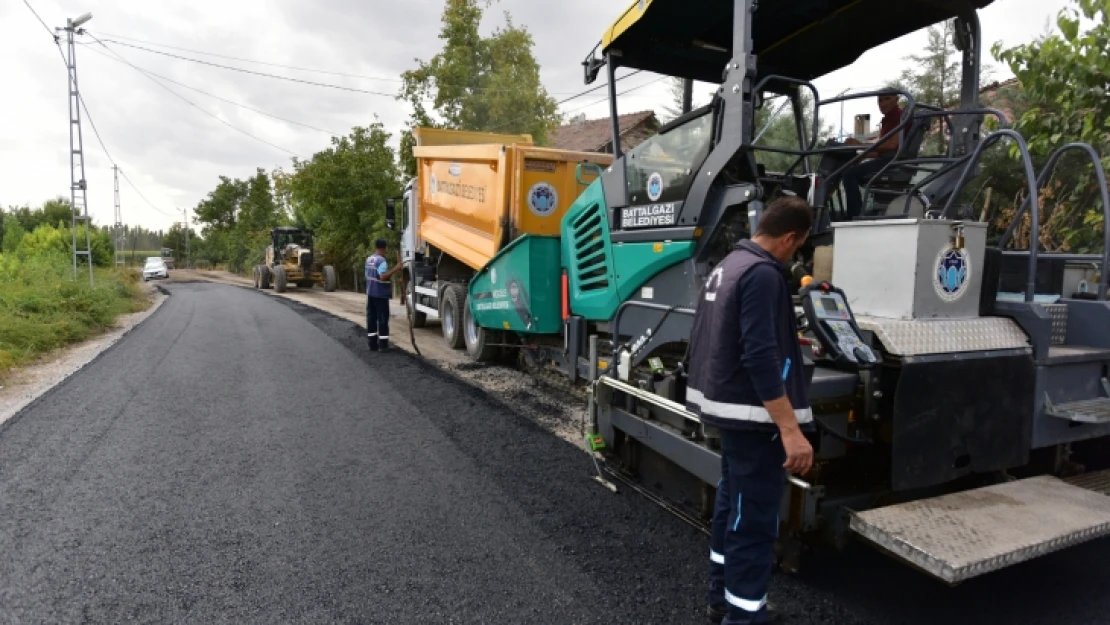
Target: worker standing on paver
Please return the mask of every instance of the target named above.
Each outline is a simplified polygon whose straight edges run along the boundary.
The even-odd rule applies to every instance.
[[[385,258],[387,243],[384,239],[378,239],[375,243],[375,253],[367,258],[365,264],[365,278],[367,286],[367,340],[370,351],[386,351],[389,347],[389,303],[392,296],[391,276],[403,266],[399,263],[392,269],[388,267],[388,262]]]
[[[778,533],[778,517],[785,486],[785,470],[804,475],[812,466],[813,450],[802,429],[812,430],[812,418],[791,293],[784,277],[785,266],[806,240],[813,215],[806,201],[793,196],[774,201],[760,217],[754,238],[740,242],[709,276],[698,303],[691,337],[687,405],[706,424],[720,431],[722,468],[711,531],[709,619],[731,625],[777,622],[777,615],[767,606],[767,592],[773,565],[773,545]]]

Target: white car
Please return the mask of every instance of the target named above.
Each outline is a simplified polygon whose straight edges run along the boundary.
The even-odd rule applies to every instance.
[[[150,257],[146,259],[143,271],[143,280],[146,281],[156,278],[168,278],[168,269],[162,258],[156,257]]]

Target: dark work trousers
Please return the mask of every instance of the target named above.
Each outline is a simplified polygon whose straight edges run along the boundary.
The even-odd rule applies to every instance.
[[[367,335],[368,345],[371,350],[376,351],[380,348],[388,348],[389,332],[389,299],[367,296]]]
[[[761,624],[766,618],[767,593],[773,565],[773,546],[778,534],[780,508],[785,488],[785,452],[778,432],[729,431],[721,428],[721,480],[718,486],[711,535],[709,605],[729,611],[722,625]]]
[[[863,200],[861,186],[863,178],[870,178],[877,174],[890,162],[892,158],[876,158],[869,160],[865,160],[845,170],[841,180],[845,193],[846,206],[849,217],[853,219],[862,215],[863,209]]]

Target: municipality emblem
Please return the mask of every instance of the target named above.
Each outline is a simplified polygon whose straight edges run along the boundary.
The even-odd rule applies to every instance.
[[[558,194],[555,188],[551,184],[544,182],[539,182],[532,186],[528,195],[528,205],[531,211],[538,216],[545,217],[551,214],[556,210],[558,203]]]
[[[939,297],[946,302],[953,302],[961,298],[966,291],[971,279],[972,269],[970,256],[965,249],[957,249],[951,246],[947,246],[938,254],[935,271],[934,286]]]
[[[647,187],[647,194],[650,201],[654,202],[659,200],[663,191],[663,180],[660,173],[656,172],[649,177]]]

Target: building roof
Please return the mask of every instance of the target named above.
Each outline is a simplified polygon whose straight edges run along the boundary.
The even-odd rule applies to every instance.
[[[576,151],[597,152],[609,145],[612,139],[612,134],[610,118],[606,118],[575,122],[553,129],[549,136],[550,146],[555,148]],[[618,116],[620,131],[622,136],[633,129],[655,119],[655,112],[648,110]]]

